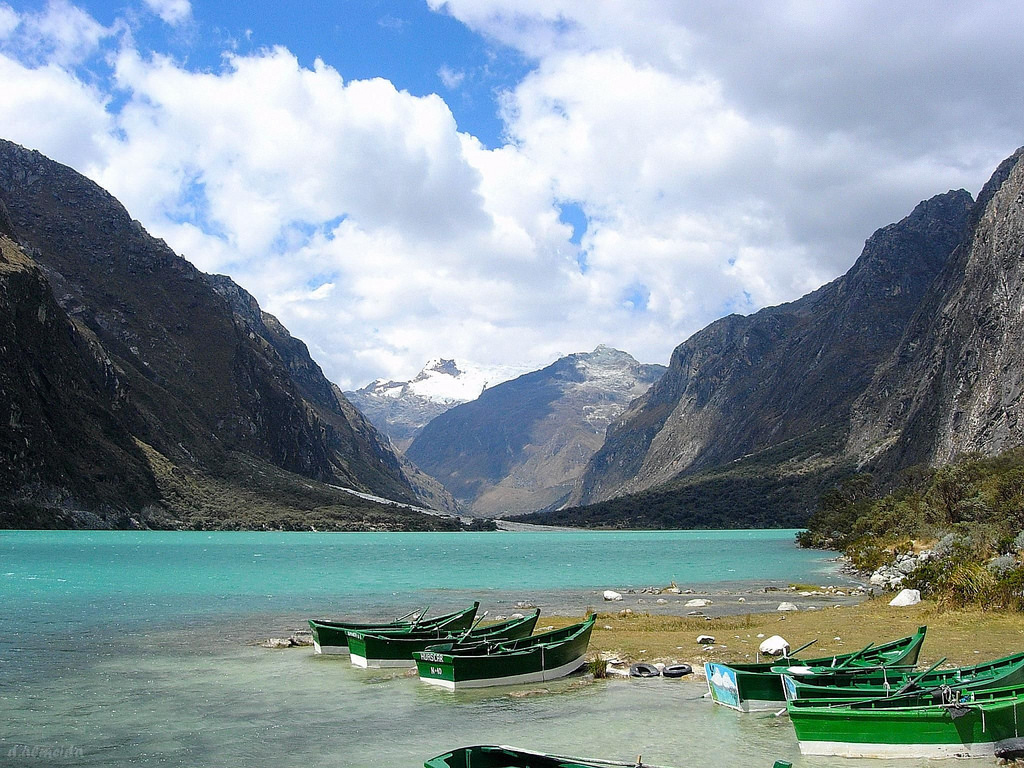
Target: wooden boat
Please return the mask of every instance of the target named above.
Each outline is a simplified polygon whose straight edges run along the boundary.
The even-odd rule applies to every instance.
[[[922,673],[904,668],[894,669],[885,667],[872,669],[849,667],[839,670],[801,666],[772,667],[782,675],[783,687],[787,699],[806,698],[877,698],[935,688],[942,686],[964,690],[980,690],[1024,684],[1024,652],[975,665],[944,670],[932,670]]]
[[[944,689],[923,693],[864,700],[824,699],[800,699],[787,702],[787,709],[798,738],[801,752],[806,755],[831,755],[849,757],[909,757],[918,758],[999,756],[1012,758],[1024,754],[1024,741],[1020,734],[1024,727],[1024,685],[987,690],[965,691]]]
[[[529,637],[533,632],[541,611],[537,609],[532,615],[504,621],[492,625],[455,632],[448,631],[443,628],[424,631],[417,629],[370,632],[359,630],[347,630],[350,659],[354,666],[369,668],[394,667],[415,667],[412,653],[436,644],[448,642],[459,643],[491,642]]]
[[[309,620],[315,653],[321,654],[348,654],[347,630],[380,630],[410,628],[428,629],[441,628],[452,631],[464,630],[472,625],[479,607],[479,602],[475,602],[470,608],[455,612],[429,618],[422,618],[427,609],[420,612],[420,617],[413,620],[407,620],[413,613],[394,621],[373,623],[345,621]]]
[[[424,682],[453,690],[474,687],[483,687],[545,681],[568,675],[583,665],[596,615],[592,614],[583,622],[518,640],[469,644],[438,644],[413,653],[420,679]]]
[[[786,699],[781,676],[771,669],[780,665],[778,661],[764,663],[734,664],[705,663],[705,670],[710,694],[715,702],[741,711],[771,710],[783,708]],[[916,664],[927,629],[923,626],[913,635],[876,646],[872,644],[859,652],[800,661],[795,657],[788,657],[787,662],[810,667],[833,667],[858,666],[873,667],[899,665],[912,666]],[[809,643],[796,651],[804,650]]]
[[[659,768],[642,762],[640,757],[634,762],[628,762],[559,756],[508,746],[480,745],[459,748],[427,760],[424,764],[424,768],[605,768],[609,766],[622,766],[626,768]],[[776,761],[773,768],[793,768],[789,762]]]

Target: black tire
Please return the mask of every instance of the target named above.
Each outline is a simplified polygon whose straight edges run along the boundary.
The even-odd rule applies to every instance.
[[[630,674],[632,677],[649,678],[656,677],[661,674],[658,668],[653,665],[645,663],[635,663],[630,668]]]
[[[681,664],[667,665],[662,671],[663,676],[669,678],[679,678],[692,673],[692,667],[688,664]]]

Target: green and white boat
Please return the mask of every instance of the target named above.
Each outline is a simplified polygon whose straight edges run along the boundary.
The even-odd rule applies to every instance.
[[[705,663],[705,672],[711,697],[717,703],[742,711],[760,711],[781,709],[787,700],[780,675],[771,668],[780,666],[778,661],[761,663],[733,664]],[[873,667],[899,665],[912,667],[916,664],[927,628],[923,626],[913,635],[876,646],[872,645],[855,653],[823,657],[802,661],[790,656],[786,662],[793,665],[840,668],[851,666]],[[809,643],[796,651],[807,647]]]
[[[801,666],[772,667],[782,675],[784,692],[788,700],[799,698],[878,698],[910,692],[924,691],[942,686],[963,690],[980,690],[1024,684],[1024,652],[975,665],[942,670],[931,669],[923,673],[904,668],[895,669],[883,667],[871,669],[848,667],[839,670]]]
[[[1024,726],[1024,685],[980,691],[939,690],[928,693],[864,700],[822,699],[800,699],[787,702],[787,709],[796,732],[802,754],[853,757],[915,758],[980,757],[990,756],[1013,757],[1024,755],[1024,741],[1020,734]]]
[[[649,764],[643,763],[639,757],[635,762],[628,762],[600,759],[569,757],[542,753],[515,747],[487,745],[479,745],[459,748],[427,760],[424,764],[424,768],[605,768],[609,766],[622,766],[626,768],[658,768]],[[773,768],[793,768],[789,762],[776,761]]]
[[[402,629],[429,629],[442,628],[450,631],[465,630],[473,624],[480,602],[475,602],[470,608],[455,612],[428,618],[422,618],[427,609],[420,611],[420,617],[413,620],[406,620],[417,611],[390,622],[366,622],[315,620],[309,620],[315,654],[348,654],[347,630],[364,630],[368,631]]]
[[[503,621],[492,625],[452,633],[444,629],[422,630],[397,630],[374,632],[347,630],[350,659],[354,666],[366,668],[401,667],[415,667],[412,652],[425,649],[429,646],[447,642],[460,643],[495,642],[529,637],[533,632],[540,614],[539,608],[531,615]]]
[[[583,666],[596,616],[592,614],[583,622],[518,640],[469,644],[438,644],[413,653],[420,679],[424,682],[453,690],[460,689],[547,681],[568,675]]]

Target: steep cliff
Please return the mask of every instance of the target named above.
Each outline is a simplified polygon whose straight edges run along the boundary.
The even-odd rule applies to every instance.
[[[808,485],[804,501],[812,505],[821,475],[839,470],[853,403],[869,385],[877,367],[893,352],[928,288],[962,238],[972,203],[971,195],[962,190],[943,194],[919,204],[906,219],[875,232],[850,272],[801,299],[747,316],[728,316],[708,326],[675,349],[667,373],[610,426],[604,446],[593,456],[569,503],[584,504],[684,482],[684,478],[751,467],[742,483],[751,480],[797,478]]]
[[[891,358],[879,370],[870,387],[857,402],[847,449],[857,463],[882,475],[918,463],[943,464],[965,453],[993,454],[1024,444],[1024,211],[1024,147],[1002,163],[979,196],[964,241],[930,291]]]
[[[46,292],[74,332],[74,344],[90,348],[117,397],[105,405],[100,391],[93,399],[120,450],[146,464],[149,479],[132,490],[120,476],[142,465],[99,459],[95,473],[110,479],[106,486],[82,473],[57,473],[48,468],[83,448],[75,442],[46,444],[29,438],[30,450],[48,457],[36,474],[10,473],[3,479],[12,493],[43,502],[55,493],[82,500],[79,506],[116,508],[140,514],[145,505],[155,525],[200,511],[197,524],[246,525],[246,508],[265,505],[229,491],[240,482],[246,492],[275,498],[266,511],[338,507],[339,515],[346,502],[327,486],[340,485],[405,502],[418,500],[397,459],[386,444],[322,374],[303,346],[231,281],[206,276],[141,227],[112,196],[75,171],[11,143],[0,141],[0,197],[8,214],[5,226],[36,271],[22,264],[7,309],[13,323],[32,290]],[[40,402],[32,424],[75,421],[76,401],[58,404],[83,388],[83,376],[96,366],[84,359],[82,372],[65,366],[66,377],[51,389],[45,380],[18,375],[16,380]],[[18,336],[24,347],[11,354],[23,361],[46,355],[54,348],[41,337]],[[321,483],[313,497],[291,503],[292,496],[305,497],[301,478]],[[60,488],[53,492],[31,491],[32,476]],[[265,492],[257,492],[260,477],[275,477]],[[214,504],[200,488],[216,488]],[[299,514],[289,525],[303,525]]]

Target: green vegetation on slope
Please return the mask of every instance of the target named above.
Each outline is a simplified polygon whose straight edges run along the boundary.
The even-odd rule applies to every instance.
[[[981,604],[1024,610],[1024,448],[1018,448],[993,457],[971,455],[939,468],[916,467],[902,473],[898,486],[885,493],[868,474],[853,475],[823,495],[818,509],[808,522],[808,529],[797,536],[800,545],[843,550],[857,568],[874,569],[891,562],[900,554],[927,548],[935,554],[908,575],[903,586],[921,589],[923,595],[935,597],[941,606]]]

